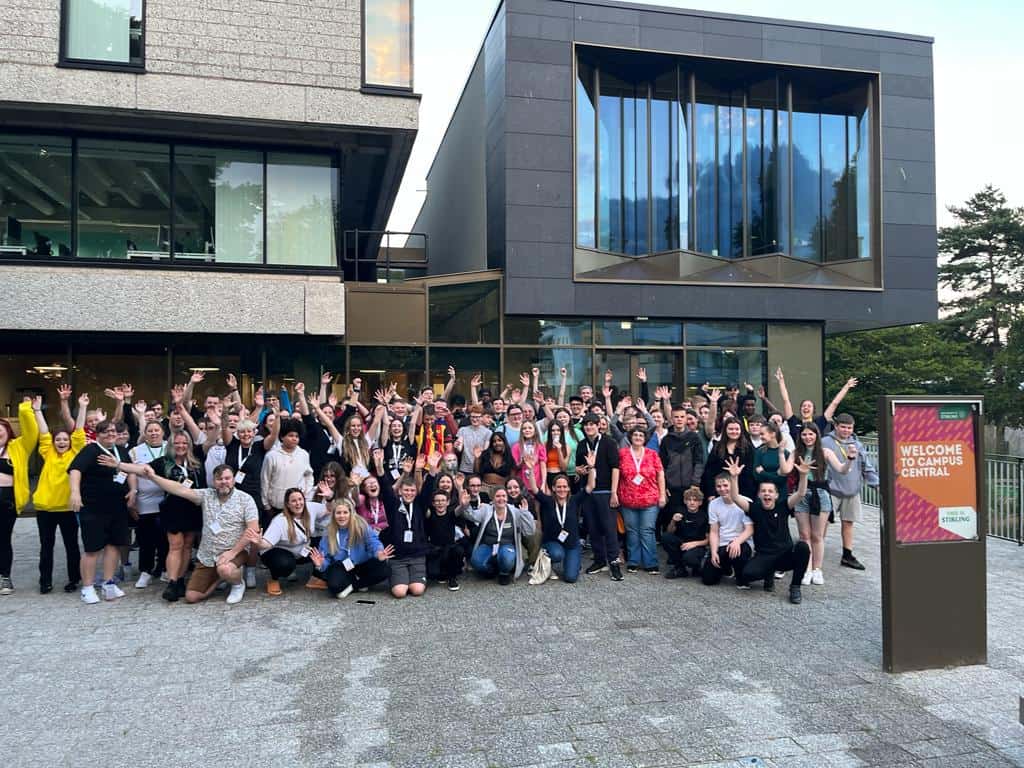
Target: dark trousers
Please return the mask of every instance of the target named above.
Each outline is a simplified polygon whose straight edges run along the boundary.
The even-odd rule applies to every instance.
[[[427,557],[426,564],[428,579],[437,580],[444,580],[461,575],[463,571],[466,552],[459,541],[449,545],[436,546]]]
[[[799,585],[805,574],[810,557],[810,548],[806,542],[798,541],[790,549],[774,553],[759,553],[747,563],[742,575],[743,583],[750,583],[768,578],[774,578],[774,571],[793,571],[792,585]]]
[[[390,567],[387,562],[373,558],[357,565],[350,571],[346,571],[343,564],[338,562],[333,563],[328,567],[325,578],[328,590],[333,595],[337,595],[349,586],[358,589],[372,586],[388,579],[390,575]]]
[[[589,501],[586,507],[586,513],[589,519],[588,524],[589,535],[595,563],[609,563],[618,559],[619,551],[619,544],[617,526],[617,513],[612,511],[610,507],[610,492],[596,492],[589,495]]]
[[[77,516],[72,512],[57,512],[37,511],[36,519],[40,542],[39,568],[40,584],[52,585],[56,532],[59,527],[65,552],[68,581],[74,583],[80,582],[80,551],[78,541],[78,527]]]
[[[139,548],[139,573],[147,573],[154,577],[158,577],[165,569],[167,555],[169,546],[167,536],[160,523],[160,516],[156,514],[140,515],[136,523],[136,535]]]
[[[299,564],[309,562],[309,559],[304,557],[300,558],[295,556],[292,552],[282,548],[274,547],[262,553],[259,558],[267,568],[272,579],[277,580],[287,577],[293,573]]]
[[[677,534],[662,532],[661,543],[668,556],[668,560],[671,565],[679,569],[689,569],[696,575],[701,568],[703,560],[708,551],[706,546],[695,547],[685,551],[681,550],[681,545],[685,542]]]
[[[704,584],[711,585],[719,583],[724,576],[734,572],[738,583],[746,583],[740,580],[745,578],[746,568],[751,558],[752,552],[750,545],[745,542],[741,545],[741,551],[737,558],[730,558],[727,546],[723,546],[718,548],[719,564],[718,568],[714,566],[710,557],[705,562],[701,576]]]
[[[679,488],[668,488],[668,497],[666,505],[660,509],[657,517],[655,531],[660,538],[668,527],[668,524],[675,513],[682,513],[684,508],[683,495],[685,489]]]
[[[12,543],[13,531],[17,516],[15,507],[13,487],[0,488],[0,576],[10,577],[12,569],[13,557],[13,547]]]

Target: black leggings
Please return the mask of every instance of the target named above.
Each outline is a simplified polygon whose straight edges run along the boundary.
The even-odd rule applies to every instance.
[[[721,581],[722,577],[730,572],[734,572],[738,583],[744,583],[740,580],[745,577],[746,569],[749,565],[752,551],[750,545],[745,542],[741,545],[740,555],[734,559],[728,553],[728,546],[722,546],[718,548],[719,567],[714,566],[710,557],[705,562],[702,573],[702,580],[704,584],[709,585],[717,584]]]
[[[261,560],[268,569],[272,579],[277,580],[291,575],[299,564],[309,562],[307,557],[297,557],[291,552],[278,546],[263,552],[260,556]]]
[[[13,487],[0,488],[0,576],[10,577],[12,569],[13,557],[13,531],[17,516],[15,508],[14,493]]]
[[[136,523],[136,534],[139,547],[139,567],[140,573],[147,573],[154,577],[158,577],[165,569],[167,555],[169,547],[167,536],[160,523],[160,514],[155,514],[140,515]]]
[[[743,583],[749,583],[774,577],[774,571],[793,571],[792,585],[799,585],[805,574],[810,557],[810,548],[806,542],[799,541],[790,549],[775,553],[758,553],[746,566],[743,572]]]
[[[347,571],[342,563],[334,562],[328,568],[325,575],[328,591],[333,595],[337,595],[349,586],[358,589],[369,587],[386,580],[390,577],[390,567],[387,562],[373,558],[353,567],[352,571]]]
[[[70,511],[60,512],[36,511],[36,519],[40,542],[39,571],[41,585],[52,585],[56,532],[59,527],[66,556],[67,577],[70,583],[80,582],[80,551],[78,541],[78,523],[76,514]]]

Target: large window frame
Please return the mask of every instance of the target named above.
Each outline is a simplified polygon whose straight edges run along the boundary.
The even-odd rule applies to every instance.
[[[314,148],[275,144],[254,144],[173,137],[168,138],[134,134],[115,134],[98,132],[46,131],[47,136],[70,139],[71,209],[70,256],[24,256],[0,252],[0,263],[29,263],[68,266],[95,266],[125,268],[191,270],[230,272],[248,271],[277,274],[335,275],[342,271],[342,223],[340,214],[342,189],[342,159],[340,149],[325,147]],[[167,256],[153,259],[89,258],[79,256],[78,222],[81,193],[79,142],[84,140],[104,140],[166,144],[169,148],[169,188],[167,193],[172,203],[169,209],[169,250]],[[191,256],[178,258],[175,250],[176,188],[176,171],[175,150],[178,146],[194,148],[230,149],[255,152],[262,158],[263,176],[263,221],[262,260],[256,263],[216,262],[215,257],[205,261]],[[268,203],[267,169],[268,157],[276,153],[328,157],[333,175],[332,195],[336,205],[333,224],[334,240],[334,261],[327,266],[279,265],[268,261],[267,215]],[[1,131],[6,135],[22,135],[29,139],[38,131],[16,128]]]
[[[737,59],[734,64],[763,68],[762,77],[773,76],[781,85],[778,104],[771,112],[778,123],[777,149],[785,163],[771,193],[779,206],[777,227],[778,249],[769,252],[754,233],[747,111],[764,111],[745,90],[737,91],[742,118],[742,153],[739,208],[742,220],[743,248],[730,256],[697,248],[699,238],[697,160],[697,108],[700,102],[694,68],[707,68],[714,59],[698,55],[671,55],[638,49],[606,51],[600,46],[573,44],[573,246],[576,257],[574,280],[584,282],[775,285],[811,285],[787,279],[785,262],[800,262],[814,271],[829,271],[835,282],[821,281],[812,287],[870,290],[882,290],[880,85],[877,71],[815,67]],[[656,57],[675,60],[683,116],[686,122],[683,143],[689,154],[680,164],[682,173],[689,175],[688,189],[679,188],[680,207],[679,247],[667,249],[659,248],[651,236],[646,252],[636,253],[601,248],[601,183],[600,127],[602,56],[618,54]],[[867,227],[861,248],[850,247],[846,258],[829,257],[824,247],[820,258],[806,258],[794,253],[793,146],[794,81],[803,73],[835,71],[837,77],[861,78],[866,102],[864,109],[867,161],[867,201],[858,196],[857,203],[865,208],[863,216],[847,218]],[[766,258],[774,260],[776,275],[756,274],[737,279],[743,267],[727,277],[689,277],[684,270],[692,265],[694,273]],[[719,175],[716,171],[709,193],[715,202],[710,225],[717,238],[720,227]],[[653,234],[658,226],[653,198],[655,179],[648,175],[648,231]],[[593,181],[581,177],[580,146],[593,155]],[[580,76],[593,77],[591,107],[581,107],[582,91]],[[828,267],[845,264],[858,266],[849,281]],[[648,76],[649,105],[653,103],[654,81],[660,70],[652,66]],[[652,126],[646,136],[648,169],[652,167]],[[671,258],[680,258],[679,275],[672,275]],[[831,113],[826,102],[822,102],[819,117]],[[580,137],[581,124],[596,135]],[[640,265],[647,259],[660,264],[649,269]],[[717,152],[718,132],[716,107],[715,142]],[[819,226],[823,240],[827,222]],[[649,280],[641,277],[649,270]]]
[[[60,11],[59,55],[57,67],[125,72],[143,75],[146,71],[146,12],[147,0],[141,0],[141,13],[140,52],[137,61],[117,62],[72,57],[68,53],[68,41],[69,5],[72,0],[61,0]]]
[[[414,88],[415,77],[414,60],[414,39],[415,21],[414,4],[413,0],[401,0],[408,5],[409,24],[408,29],[409,41],[408,50],[409,84],[405,86],[372,83],[367,80],[367,23],[367,0],[360,0],[360,75],[361,91],[365,93],[387,95],[415,95]]]

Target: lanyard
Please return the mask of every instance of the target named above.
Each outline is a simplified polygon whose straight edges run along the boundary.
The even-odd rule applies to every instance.
[[[95,444],[105,453],[116,461],[120,463],[120,457],[115,444],[108,449],[98,442]]]
[[[251,455],[253,448],[251,444],[249,449],[244,458],[242,457],[243,446],[239,443],[238,451],[238,455],[237,468],[241,469],[244,463]]]
[[[501,544],[502,532],[505,520],[508,518],[508,512],[506,509],[506,517],[502,520],[500,522],[496,513],[492,516],[495,523],[495,527],[497,532],[497,539],[496,543]]]
[[[182,474],[183,480],[187,480],[189,478],[189,474],[188,470],[187,463],[183,465],[179,465],[175,461],[175,467],[180,470]]]
[[[407,530],[413,531],[413,510],[411,506],[407,507],[403,502],[402,509],[402,514],[406,517],[407,523]]]
[[[146,444],[144,444],[150,456],[150,461],[163,457],[166,447],[166,442],[162,442],[159,448],[159,453],[157,453],[155,448]]]
[[[639,475],[641,474],[641,467],[643,459],[643,453],[638,460],[631,447],[630,449],[630,454],[636,469],[636,474]]]
[[[372,507],[371,512],[373,516],[373,521],[375,525],[379,523],[379,516],[380,500],[375,499],[370,502]],[[411,525],[411,519],[410,521],[410,527]]]
[[[401,443],[392,443],[392,466],[396,468],[400,465],[400,458],[402,451],[403,447]]]
[[[561,529],[565,529],[565,523],[567,515],[567,503],[561,505],[556,502],[555,507],[556,518]]]

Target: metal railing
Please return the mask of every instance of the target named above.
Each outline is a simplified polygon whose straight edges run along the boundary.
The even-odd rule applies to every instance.
[[[1024,547],[1024,458],[990,453],[985,459],[985,480],[987,491],[987,528],[990,537],[1016,542]],[[881,506],[880,489],[864,486],[861,493],[863,503],[874,506]],[[866,454],[874,464],[878,466],[878,444],[876,438],[861,438]]]

